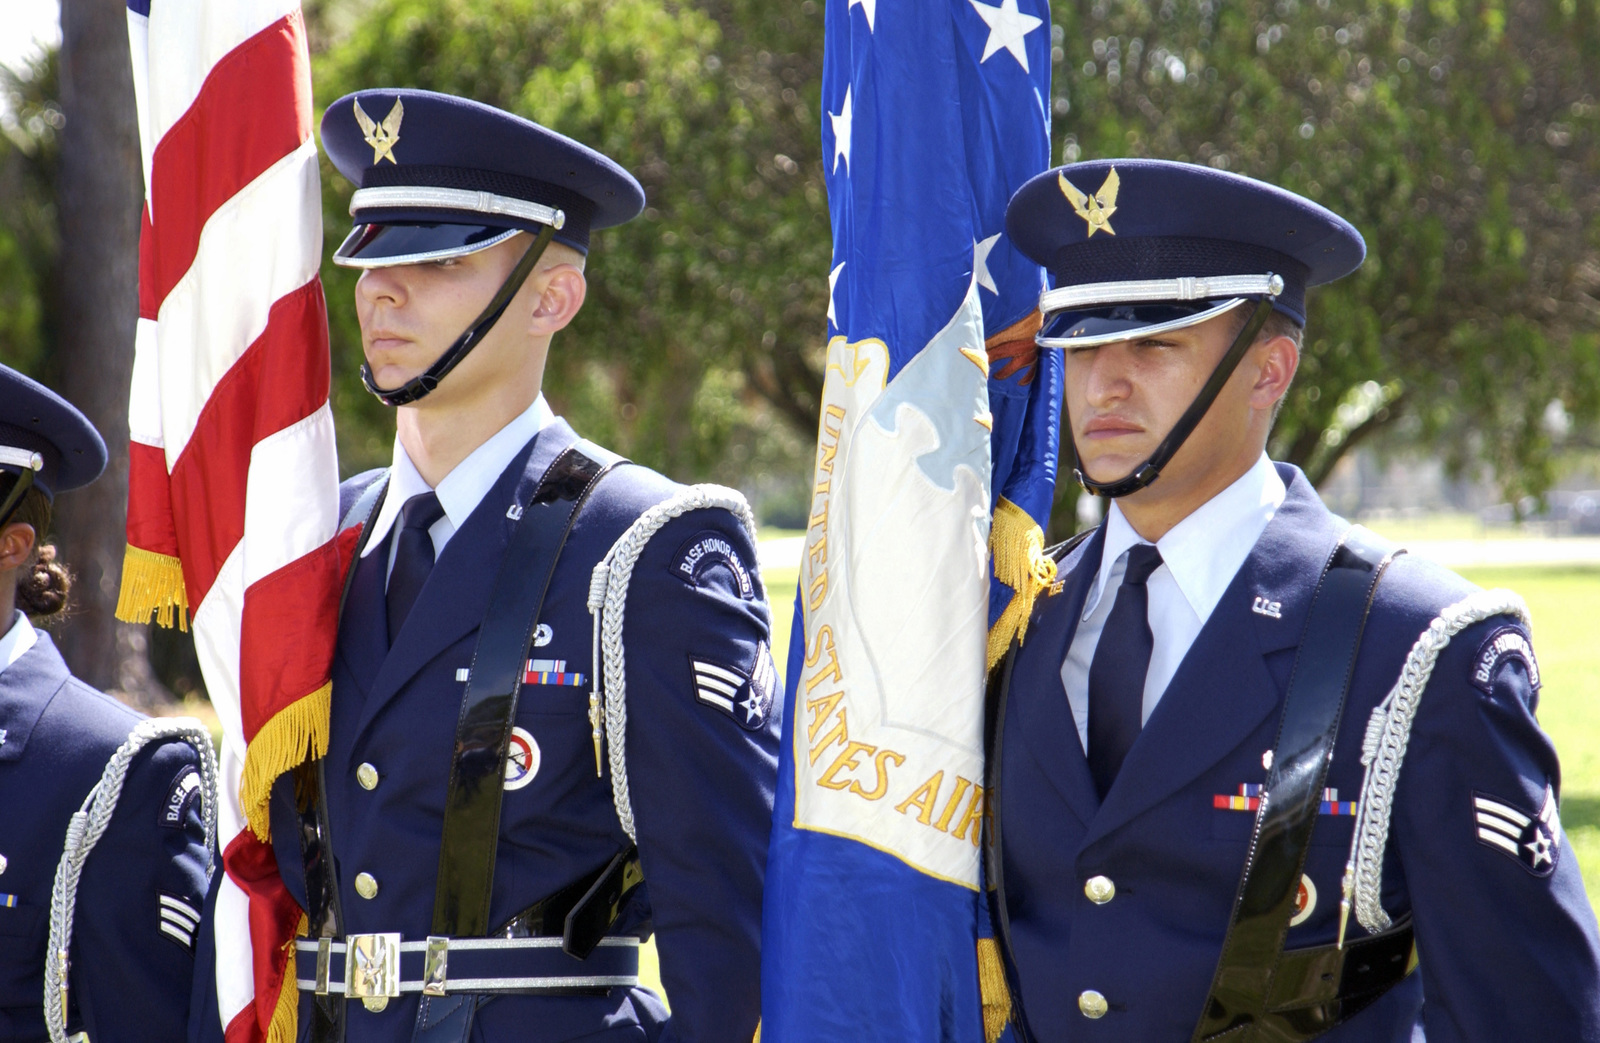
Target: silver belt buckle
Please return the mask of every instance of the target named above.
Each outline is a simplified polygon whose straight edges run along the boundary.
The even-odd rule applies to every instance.
[[[399,933],[353,934],[347,938],[346,967],[346,996],[351,999],[360,998],[368,1011],[378,1012],[386,1007],[389,999],[400,996],[400,957],[401,937]]]

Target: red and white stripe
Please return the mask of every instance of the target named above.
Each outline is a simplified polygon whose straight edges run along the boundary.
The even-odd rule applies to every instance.
[[[300,911],[279,880],[271,850],[250,830],[240,803],[240,781],[251,741],[273,715],[327,683],[342,567],[337,528],[338,474],[329,392],[328,322],[318,272],[322,244],[321,209],[306,34],[298,0],[129,0],[129,25],[147,192],[140,256],[140,308],[131,399],[129,543],[181,561],[201,668],[224,730],[221,839],[226,873],[216,910],[217,992],[228,1043],[268,1040],[284,974],[284,945],[298,926]]]

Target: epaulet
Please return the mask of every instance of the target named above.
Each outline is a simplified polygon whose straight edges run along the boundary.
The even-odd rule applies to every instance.
[[[753,543],[756,538],[755,518],[746,498],[736,490],[713,484],[691,485],[644,511],[593,568],[587,606],[593,617],[593,686],[590,697],[590,709],[598,755],[602,703],[607,760],[610,768],[615,809],[620,826],[631,840],[637,841],[625,761],[627,712],[623,628],[626,598],[634,567],[650,539],[671,520],[691,511],[713,508],[727,509],[745,526]],[[765,590],[756,562],[751,563],[758,589]]]
[[[1456,635],[1473,625],[1500,615],[1512,616],[1527,625],[1530,618],[1524,599],[1508,589],[1479,590],[1443,609],[1415,641],[1393,687],[1372,712],[1365,733],[1361,760],[1365,770],[1349,856],[1343,879],[1339,938],[1342,944],[1345,923],[1352,909],[1359,923],[1373,935],[1388,929],[1393,923],[1381,905],[1383,866],[1389,834],[1393,799],[1420,700],[1440,655]]]

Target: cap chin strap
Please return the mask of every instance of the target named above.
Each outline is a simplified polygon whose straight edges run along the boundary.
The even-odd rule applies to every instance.
[[[1142,489],[1154,482],[1205,415],[1265,323],[1272,310],[1274,298],[1268,297],[1260,300],[1228,350],[1194,400],[1153,453],[1129,474],[1116,481],[1101,483],[1088,478],[1080,466],[1074,467],[1074,476],[1083,488],[1092,494],[1112,498],[1124,496]],[[1075,461],[1081,459],[1074,440],[1073,447]]]
[[[0,445],[0,464],[15,466],[21,469],[16,481],[11,491],[0,504],[0,528],[9,523],[12,515],[29,489],[33,486],[36,475],[43,466],[43,459],[39,454]]]
[[[439,384],[491,330],[532,271],[553,238],[556,228],[547,224],[540,232],[491,300],[470,327],[423,373],[397,388],[385,389],[378,386],[369,363],[363,362],[361,376],[365,388],[387,406],[400,406],[416,402],[431,393]]]

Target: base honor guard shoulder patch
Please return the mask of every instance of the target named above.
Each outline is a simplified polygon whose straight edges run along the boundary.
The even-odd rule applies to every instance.
[[[756,662],[753,669],[745,670],[693,655],[689,658],[697,700],[731,717],[747,730],[756,731],[764,728],[771,714],[777,687],[777,675],[770,651],[763,641],[758,647]]]
[[[185,765],[174,780],[161,809],[160,823],[164,828],[183,829],[187,811],[200,796],[200,778],[197,768],[193,765]]]
[[[1504,626],[1497,629],[1486,638],[1473,662],[1471,682],[1485,693],[1491,692],[1495,678],[1501,666],[1509,660],[1520,662],[1528,673],[1531,687],[1536,691],[1540,688],[1540,676],[1536,658],[1529,637],[1520,627]]]
[[[1519,807],[1509,800],[1475,791],[1471,797],[1477,841],[1508,856],[1536,877],[1547,877],[1554,872],[1560,854],[1561,826],[1553,788],[1547,784],[1542,808],[1536,813]]]
[[[673,574],[692,587],[705,587],[712,572],[719,569],[730,577],[740,597],[745,600],[753,600],[755,596],[754,586],[750,572],[737,551],[724,533],[707,530],[696,534],[679,547],[673,558]]]

